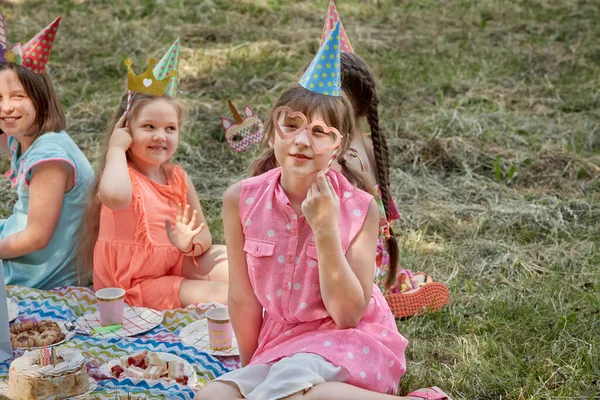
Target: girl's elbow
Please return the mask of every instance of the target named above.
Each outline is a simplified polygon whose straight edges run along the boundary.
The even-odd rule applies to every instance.
[[[367,304],[351,304],[345,302],[345,303],[333,305],[327,308],[338,329],[342,329],[355,328],[359,324],[363,317]]]
[[[359,323],[362,318],[362,315],[357,315],[348,314],[342,315],[336,317],[332,316],[333,319],[338,329],[348,329],[355,328]]]
[[[228,299],[228,306],[230,309],[243,310],[248,313],[259,310],[262,312],[262,307],[258,301],[254,299],[249,298],[249,296],[244,296],[243,294],[237,293],[229,288]]]
[[[362,318],[365,310],[358,310],[357,307],[348,308],[344,307],[340,307],[339,309],[333,312],[329,312],[336,325],[339,329],[343,329],[354,328],[358,325]]]
[[[102,204],[114,211],[122,211],[128,208],[130,204],[131,200],[131,194],[123,193],[106,193],[100,192],[98,196]]]
[[[35,234],[30,236],[30,252],[34,252],[42,250],[46,248],[50,242],[52,237],[52,235],[44,234],[39,234],[35,235]]]
[[[247,303],[248,298],[238,293],[233,292],[229,289],[228,298],[228,304],[230,308],[238,308],[238,307],[246,305]]]

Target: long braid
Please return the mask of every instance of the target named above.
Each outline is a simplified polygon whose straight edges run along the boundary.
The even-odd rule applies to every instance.
[[[390,204],[389,183],[389,169],[387,147],[385,136],[380,131],[377,105],[372,103],[371,104],[367,118],[371,131],[371,136],[376,157],[377,179],[381,194],[382,201],[385,212],[386,218],[390,218],[389,204]],[[388,288],[395,283],[398,266],[399,252],[398,244],[390,224],[389,231],[389,237],[386,242],[390,263],[385,283]]]
[[[369,124],[372,133],[375,129],[379,134],[376,135],[381,145],[381,152],[383,156],[385,161],[385,165],[386,181],[389,185],[389,154],[387,142],[385,135],[381,131],[380,133],[378,112],[379,98],[373,81],[373,85],[371,89],[373,94],[372,98],[367,115],[367,121]]]
[[[365,116],[370,127],[376,163],[377,179],[386,218],[389,219],[390,215],[389,207],[390,203],[389,182],[389,157],[388,148],[385,136],[379,126],[378,106],[379,100],[376,90],[374,77],[372,72],[365,61],[355,54],[341,53],[342,73],[342,85],[344,90],[351,98],[357,117]],[[389,267],[385,282],[385,287],[389,287],[395,283],[398,266],[399,252],[398,244],[390,225],[389,236],[386,240],[386,246],[389,257]]]
[[[377,182],[381,188],[389,186],[389,169],[387,147],[386,138],[381,132],[379,126],[379,121],[377,103],[372,102],[368,108],[367,119],[371,132],[371,137],[375,154],[376,167],[377,173]],[[382,191],[382,200],[384,200],[384,205],[386,216],[389,216],[388,204],[383,197],[383,188]]]

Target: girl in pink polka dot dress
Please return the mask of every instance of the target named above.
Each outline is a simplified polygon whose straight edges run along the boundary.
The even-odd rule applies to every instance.
[[[253,177],[233,185],[224,195],[224,222],[230,270],[229,310],[238,342],[243,367],[222,376],[199,392],[197,399],[228,399],[237,398],[260,399],[300,398],[351,399],[395,399],[399,381],[406,369],[404,352],[408,341],[398,333],[394,318],[380,291],[373,281],[379,222],[379,208],[363,175],[347,167],[341,173],[329,169],[332,158],[343,156],[349,145],[349,138],[339,136],[339,131],[352,132],[354,120],[350,103],[343,97],[326,97],[296,85],[281,96],[266,129],[267,139],[271,146],[252,166]]]
[[[399,380],[406,370],[405,355],[407,340],[398,333],[394,318],[380,290],[373,282],[379,226],[379,207],[371,192],[372,186],[367,176],[343,163],[340,173],[330,168],[333,160],[343,158],[350,145],[351,135],[343,136],[339,132],[355,132],[355,121],[352,105],[341,92],[340,71],[340,29],[339,22],[329,34],[299,83],[282,93],[265,128],[268,150],[250,167],[253,177],[233,185],[224,195],[223,215],[229,267],[229,312],[238,343],[243,367],[222,376],[199,392],[198,399],[356,399],[395,399]],[[418,398],[444,399],[445,395],[427,390],[410,394]]]

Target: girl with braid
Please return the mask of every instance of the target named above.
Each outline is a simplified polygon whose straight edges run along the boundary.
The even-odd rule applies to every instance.
[[[370,133],[362,133],[360,129],[352,133],[352,141],[346,157],[338,160],[339,165],[346,163],[370,176],[376,184],[374,190],[380,209],[380,227],[376,263],[375,282],[385,295],[396,317],[405,317],[417,314],[425,307],[437,308],[449,301],[448,287],[441,283],[430,283],[432,278],[423,273],[412,274],[410,270],[404,269],[398,270],[398,261],[399,253],[398,244],[392,230],[391,222],[401,218],[390,192],[388,149],[385,136],[379,126],[378,106],[379,102],[373,73],[364,59],[353,53],[341,52],[341,73],[342,89],[351,101],[354,109],[358,128],[366,122],[370,128]]]
[[[361,171],[371,177],[375,183],[375,192],[380,195],[378,201],[381,209],[380,236],[377,253],[377,269],[375,277],[375,281],[384,293],[391,286],[395,284],[397,272],[398,258],[398,245],[391,229],[391,222],[401,217],[392,198],[389,188],[389,161],[386,139],[379,127],[378,107],[379,99],[376,91],[373,73],[365,61],[359,55],[343,52],[341,56],[341,69],[342,89],[350,99],[354,109],[358,128],[364,125],[363,120],[367,122],[370,128],[371,133],[363,133],[359,131],[352,133],[352,142],[346,158],[341,160],[342,165],[345,161],[356,169]]]
[[[196,396],[196,400],[230,399],[345,400],[397,400],[398,383],[406,368],[404,351],[408,342],[397,330],[397,325],[380,291],[373,282],[379,214],[377,203],[369,192],[372,187],[363,174],[346,165],[341,172],[329,168],[331,160],[344,156],[352,138],[348,133],[355,131],[352,106],[340,89],[339,50],[339,23],[331,33],[298,83],[282,93],[266,126],[266,141],[272,145],[251,166],[252,177],[232,185],[224,194],[223,215],[229,265],[229,312],[239,348],[242,367],[219,377],[204,387]],[[415,391],[402,399],[449,400],[449,396],[437,387]]]

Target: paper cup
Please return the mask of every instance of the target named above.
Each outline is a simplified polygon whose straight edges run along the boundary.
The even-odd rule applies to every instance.
[[[106,288],[98,290],[95,294],[100,317],[100,321],[103,326],[122,324],[123,320],[124,300],[125,290],[118,288]]]
[[[212,350],[228,350],[232,348],[232,343],[234,334],[227,307],[212,308],[206,312],[209,337],[209,343]]]

